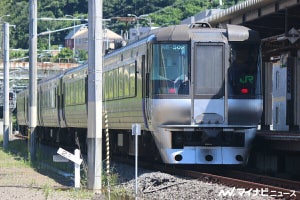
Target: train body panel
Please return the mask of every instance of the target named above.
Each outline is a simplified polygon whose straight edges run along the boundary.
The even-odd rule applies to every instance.
[[[228,118],[229,124],[242,125],[250,125],[255,126],[259,124],[262,111],[262,106],[263,102],[262,99],[229,99],[228,102]]]
[[[212,29],[201,23],[190,26],[182,25],[166,27],[154,30],[137,40],[120,49],[105,55],[103,65],[103,128],[109,128],[113,151],[130,155],[134,154],[134,139],[131,133],[132,124],[139,123],[143,133],[139,143],[142,154],[153,155],[146,151],[156,147],[163,162],[171,164],[246,164],[262,111],[261,80],[260,40],[256,32],[241,26],[230,25],[225,29]],[[74,69],[68,70],[55,82],[59,85],[56,89],[57,114],[59,125],[48,122],[47,126],[60,130],[65,128],[72,129],[74,133],[86,133],[87,127],[87,96],[88,92],[87,73],[88,66],[84,65]],[[55,114],[50,111],[45,118]],[[43,95],[43,84],[39,95]],[[40,125],[45,126],[44,120]]]
[[[28,126],[28,116],[27,112],[28,106],[28,90],[24,90],[24,91],[19,92],[17,96],[17,120],[19,125]]]
[[[146,64],[147,43],[147,39],[144,39],[124,48],[119,52],[117,51],[107,55],[104,60],[103,77],[104,83],[105,85],[103,89],[104,94],[103,111],[107,116],[108,129],[127,130],[131,131],[132,124],[137,123],[141,124],[143,130],[145,130],[144,105],[143,100],[143,82],[142,78],[144,69]],[[106,117],[103,117],[103,125],[106,125],[104,121]]]
[[[153,129],[158,126],[167,124],[170,125],[190,125],[191,123],[191,100],[189,99],[152,99],[148,109],[150,111],[149,116],[149,120],[150,120],[149,124],[151,125],[151,129]]]
[[[87,84],[87,64],[80,67],[66,72],[62,78],[62,99],[63,97],[62,106],[61,118],[66,125],[66,127],[77,128],[87,128],[87,91],[88,93]]]
[[[64,110],[65,114],[66,121],[67,127],[78,128],[87,128],[87,111],[86,106],[85,104],[82,104],[78,105],[72,105],[66,106]]]
[[[58,113],[58,109],[59,105],[57,97],[58,89],[59,86],[60,88],[60,81],[59,81],[62,76],[58,75],[46,81],[42,81],[39,85],[38,89],[37,90],[38,105],[37,110],[38,114],[37,119],[37,126],[52,127],[59,127],[60,125],[60,121]]]
[[[135,123],[144,124],[143,118],[142,105],[142,100],[137,98],[133,98],[131,99],[126,99],[120,100],[117,102],[107,102],[105,106],[104,106],[107,113],[106,112],[108,123],[108,128],[111,129],[125,129],[130,130],[133,124]],[[102,119],[105,120],[105,118]],[[105,124],[104,121],[103,124]]]

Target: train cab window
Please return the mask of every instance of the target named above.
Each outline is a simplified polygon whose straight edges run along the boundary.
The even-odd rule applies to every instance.
[[[160,94],[183,95],[188,95],[189,93],[190,70],[189,65],[189,51],[188,44],[178,43],[168,43],[168,44],[165,43],[161,44],[153,44],[152,65],[151,77],[152,89],[154,94]]]
[[[235,43],[231,43],[230,62],[230,66],[228,70],[228,77],[229,81],[228,92],[228,96],[231,98],[256,98],[256,96],[261,94],[260,81],[260,76],[261,72],[260,67],[260,49],[259,45],[255,44]]]

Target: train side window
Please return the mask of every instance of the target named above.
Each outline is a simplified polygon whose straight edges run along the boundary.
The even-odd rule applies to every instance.
[[[130,87],[130,97],[134,97],[136,94],[136,68],[135,63],[131,63],[133,64],[130,64],[129,71]]]
[[[108,74],[108,79],[109,85],[108,83],[109,87],[108,94],[108,99],[113,99],[113,90],[114,92],[113,87],[114,89],[113,85],[114,87],[113,71],[109,71]]]
[[[51,108],[55,108],[56,104],[55,106],[55,88],[51,88],[49,92],[50,96],[50,102],[48,103],[50,103],[49,107]]]
[[[118,69],[114,69],[113,72],[113,92],[114,90],[113,94],[113,98],[116,99],[118,98]]]
[[[80,104],[80,93],[81,95],[80,86],[80,80],[77,80],[75,83],[76,95],[75,93],[76,97],[76,104]]]
[[[81,81],[81,91],[80,89],[81,93],[81,103],[83,103],[84,105],[85,101],[85,79],[84,77]]]
[[[70,86],[70,93],[71,95],[70,96],[71,100],[70,98],[71,102],[71,105],[74,105],[75,103],[75,97],[74,99],[75,93],[75,88],[73,83],[71,81]]]
[[[124,96],[124,67],[121,67],[117,70],[119,70],[118,72],[119,78],[118,76],[119,88],[119,98],[125,97]]]
[[[124,68],[124,95],[125,97],[129,97],[130,95],[130,86],[129,71],[130,73],[129,69],[129,65],[126,65]]]
[[[65,86],[65,105],[70,105],[70,99],[69,101],[70,97],[69,99],[70,93],[70,88],[68,83],[66,81]]]

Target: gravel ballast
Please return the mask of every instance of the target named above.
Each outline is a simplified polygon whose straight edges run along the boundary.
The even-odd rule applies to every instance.
[[[205,199],[209,200],[214,199],[254,199],[259,200],[274,199],[266,193],[266,190],[261,191],[254,188],[250,192],[250,189],[237,188],[225,186],[213,183],[205,182],[195,179],[184,177],[180,177],[160,172],[155,172],[142,169],[139,169],[138,188],[138,199],[145,199],[150,200],[154,199],[161,200],[171,200],[178,199],[182,200],[197,199],[201,200]],[[135,195],[135,188],[134,167],[123,164],[119,164],[114,167],[116,173],[120,174],[120,184],[115,187],[122,188],[127,191],[133,196]]]

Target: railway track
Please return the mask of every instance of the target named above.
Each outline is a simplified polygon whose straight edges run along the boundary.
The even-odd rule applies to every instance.
[[[226,185],[235,188],[236,192],[240,193],[258,193],[261,195],[277,198],[294,199],[300,199],[300,182],[283,179],[265,176],[233,170],[229,170],[223,169],[218,172],[218,174],[209,173],[190,170],[182,169],[177,169],[172,167],[164,168],[164,172],[178,175],[191,177],[207,182],[211,182]]]

